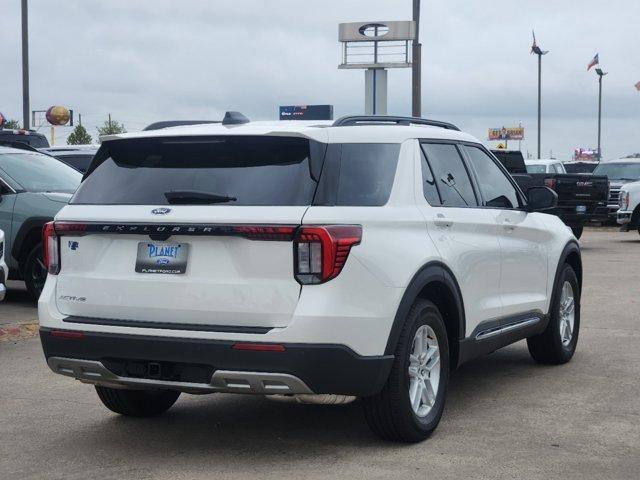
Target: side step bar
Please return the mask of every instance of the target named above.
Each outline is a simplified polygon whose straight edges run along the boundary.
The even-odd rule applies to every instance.
[[[521,340],[538,334],[542,332],[548,323],[548,316],[538,312],[531,312],[516,318],[512,318],[508,320],[492,321],[489,324],[481,325],[469,336],[459,341],[459,349],[458,366],[470,360],[492,352]]]
[[[121,377],[108,370],[101,362],[96,361],[55,357],[50,357],[47,362],[52,371],[59,374],[71,377],[86,383],[114,388],[147,389],[168,389],[191,393],[213,393],[217,392],[271,395],[280,394],[310,394],[314,393],[304,382],[295,376],[279,373],[233,371],[218,370],[214,373],[209,384],[203,383],[179,382],[142,378],[128,377]]]
[[[486,339],[507,333],[515,330],[535,325],[541,321],[541,317],[533,317],[525,319],[509,324],[501,326],[494,327],[489,329],[478,332],[475,337],[476,340],[482,340]]]

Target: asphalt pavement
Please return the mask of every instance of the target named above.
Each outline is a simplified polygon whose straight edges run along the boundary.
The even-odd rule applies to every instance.
[[[582,300],[582,321],[578,351],[570,364],[552,367],[535,365],[522,342],[469,363],[453,374],[446,410],[438,430],[429,440],[412,446],[381,442],[369,432],[358,404],[329,407],[285,404],[258,397],[226,395],[196,396],[184,395],[166,415],[151,419],[129,419],[112,414],[101,405],[92,387],[48,371],[37,338],[29,335],[0,338],[0,479],[216,479],[239,478],[264,479],[376,478],[431,479],[639,479],[640,470],[640,236],[636,233],[620,233],[612,229],[588,229],[582,239],[585,279]],[[24,293],[12,283],[7,303],[0,305],[0,327],[34,321],[37,312]]]

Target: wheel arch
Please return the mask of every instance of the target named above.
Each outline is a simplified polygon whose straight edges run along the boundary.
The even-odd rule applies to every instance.
[[[33,217],[24,221],[14,238],[11,253],[13,257],[19,264],[22,269],[22,264],[33,247],[42,241],[42,229],[45,224],[53,219],[50,217]]]
[[[634,230],[640,228],[640,202],[635,208],[632,213],[632,214],[628,227],[630,230]]]
[[[549,315],[556,300],[556,294],[561,272],[562,266],[566,264],[570,265],[572,267],[576,274],[580,291],[579,295],[582,291],[583,275],[583,269],[581,255],[581,251],[578,243],[574,241],[570,241],[564,248],[559,258],[556,269],[554,279],[552,294],[549,305]]]
[[[459,350],[459,341],[465,336],[466,327],[463,298],[458,283],[450,269],[441,262],[430,262],[422,267],[414,276],[406,289],[395,316],[385,350],[385,355],[393,355],[411,305],[419,298],[431,301],[437,306],[444,319],[449,339],[449,348],[451,356],[451,364],[454,369],[458,362]]]

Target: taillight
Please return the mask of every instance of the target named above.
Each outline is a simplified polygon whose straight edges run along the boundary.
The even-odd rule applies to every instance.
[[[47,222],[43,228],[43,235],[44,263],[49,274],[56,275],[59,273],[60,269],[59,242],[55,231],[54,222]]]
[[[59,237],[65,235],[83,235],[87,228],[87,224],[77,223],[55,222],[47,222],[43,228],[43,235],[44,263],[49,274],[56,275],[60,272],[60,246]]]
[[[544,181],[544,185],[549,188],[555,190],[556,186],[556,179],[554,178],[546,178]]]
[[[329,226],[304,226],[299,228],[294,239],[294,271],[296,280],[302,284],[318,284],[326,282],[338,276],[345,264],[351,248],[361,242],[362,230],[361,226],[347,225],[333,225]]]

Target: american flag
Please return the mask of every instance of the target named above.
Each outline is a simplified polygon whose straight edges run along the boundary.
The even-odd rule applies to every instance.
[[[587,71],[588,71],[595,66],[599,64],[599,54],[596,54],[587,67]]]

